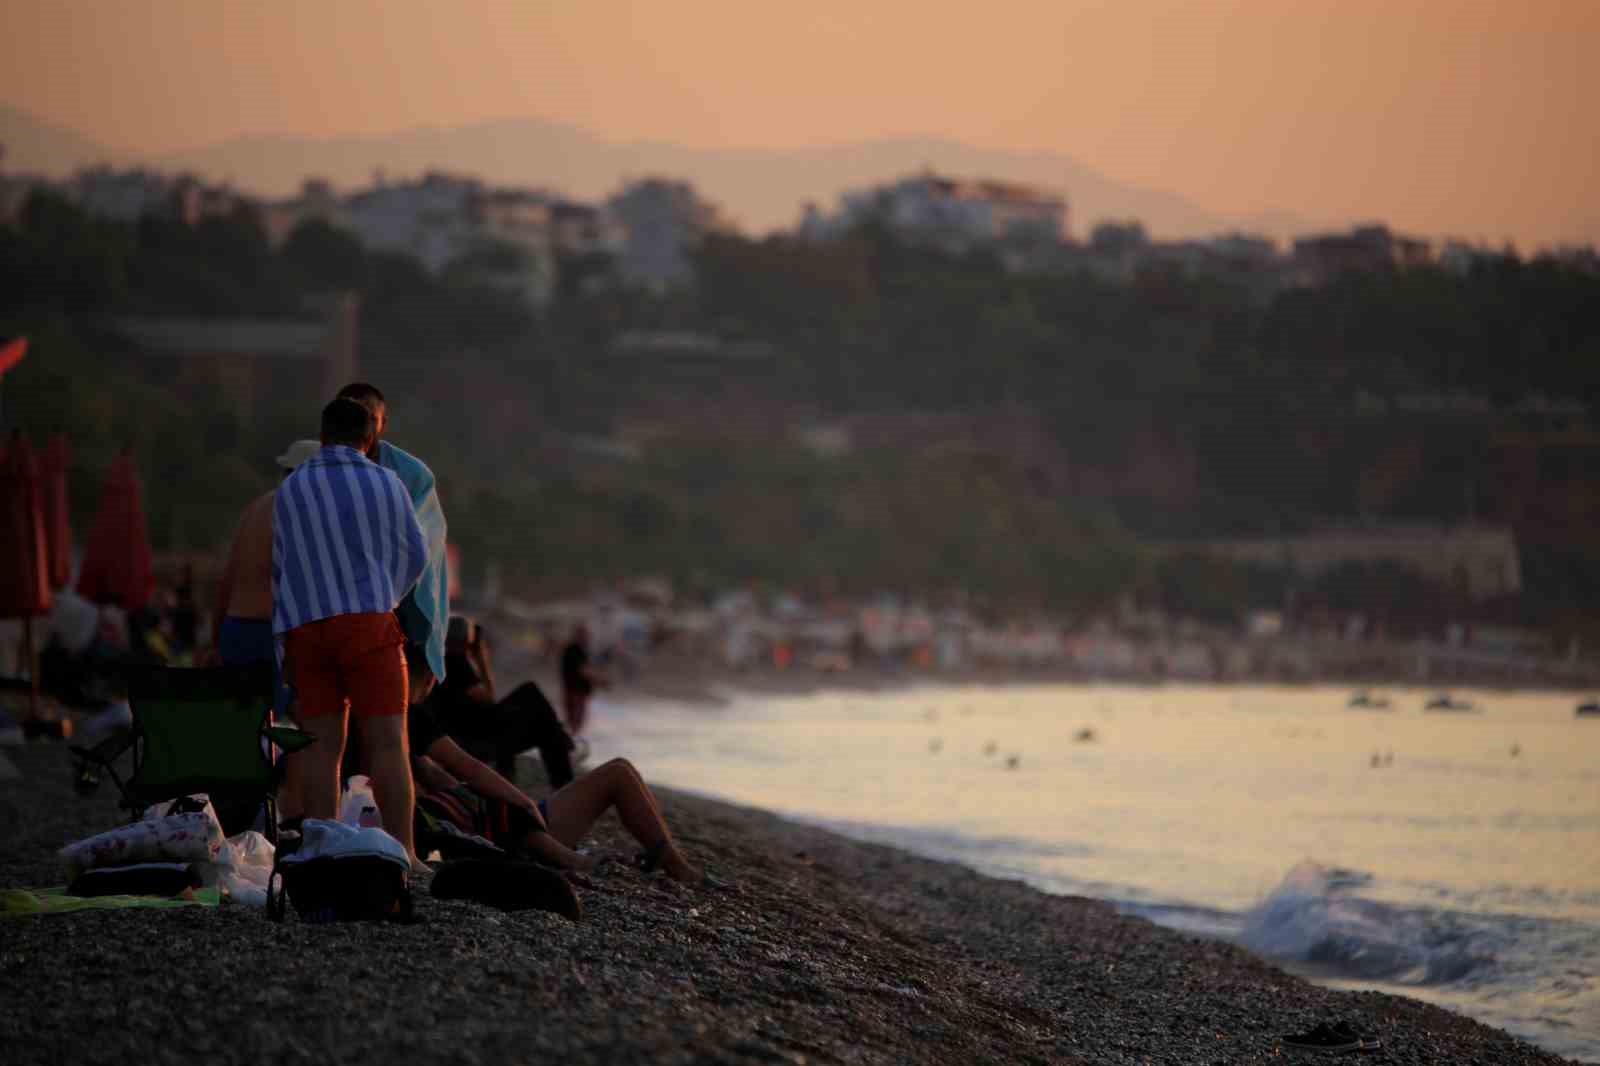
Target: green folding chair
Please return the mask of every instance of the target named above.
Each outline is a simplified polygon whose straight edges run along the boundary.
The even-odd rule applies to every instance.
[[[197,793],[207,794],[229,831],[236,831],[239,814],[252,819],[256,810],[265,809],[266,837],[277,844],[276,795],[282,781],[283,763],[269,758],[269,745],[287,754],[302,750],[316,738],[294,727],[269,724],[273,690],[270,664],[261,667],[190,669],[143,667],[128,671],[128,694],[133,727],[90,747],[71,747],[78,760],[78,791],[87,795],[96,789],[101,774],[109,775],[121,793],[120,805],[135,818],[149,805]],[[125,780],[117,771],[116,762],[131,750],[133,764]]]

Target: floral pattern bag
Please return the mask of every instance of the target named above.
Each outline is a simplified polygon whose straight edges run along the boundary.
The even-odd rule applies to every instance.
[[[163,816],[115,828],[62,848],[59,853],[69,883],[86,870],[151,862],[215,862],[222,850],[224,839],[220,823],[208,810]]]

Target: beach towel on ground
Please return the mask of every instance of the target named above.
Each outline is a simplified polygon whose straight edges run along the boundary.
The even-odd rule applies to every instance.
[[[422,530],[427,550],[427,563],[415,587],[402,600],[397,612],[404,632],[409,640],[424,647],[430,669],[436,679],[442,681],[446,675],[444,648],[449,615],[449,578],[446,552],[447,524],[436,490],[434,474],[422,461],[388,442],[379,442],[379,464],[398,475],[411,498],[418,523]]]
[[[88,910],[169,908],[188,906],[217,906],[220,901],[220,889],[204,888],[192,891],[192,898],[175,897],[123,896],[77,897],[67,895],[64,887],[37,889],[0,889],[0,919],[40,914],[60,914]]]

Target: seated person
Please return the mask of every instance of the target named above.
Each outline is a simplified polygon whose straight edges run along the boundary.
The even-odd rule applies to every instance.
[[[69,706],[89,708],[121,701],[125,696],[124,668],[146,660],[133,652],[130,642],[128,618],[120,608],[96,606],[69,588],[56,592],[45,643],[38,656],[41,690]]]
[[[406,729],[420,811],[447,818],[466,834],[488,834],[490,840],[507,850],[560,869],[579,871],[593,868],[597,860],[573,851],[604,812],[615,808],[624,828],[644,848],[643,865],[646,869],[661,868],[670,878],[687,883],[707,883],[704,873],[690,863],[672,839],[658,803],[634,767],[626,759],[614,759],[537,802],[465,750],[443,731],[426,698],[432,680],[414,646],[407,647],[412,689]],[[449,813],[462,807],[458,793],[464,786],[478,806],[489,808],[488,817],[463,826]],[[344,774],[359,772],[359,754],[346,750]]]
[[[537,746],[552,788],[560,788],[573,780],[571,754],[574,744],[548,700],[534,682],[524,683],[498,702],[491,660],[491,646],[486,632],[474,622],[459,616],[451,618],[446,641],[446,676],[428,697],[427,708],[450,737],[472,754],[493,764],[502,776],[515,781],[517,754]]]

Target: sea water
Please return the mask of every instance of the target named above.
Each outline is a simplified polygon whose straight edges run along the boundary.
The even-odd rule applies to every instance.
[[[756,806],[845,833],[1029,882],[1044,891],[1094,896],[1164,925],[1235,942],[1326,985],[1401,993],[1449,1007],[1567,1056],[1600,1061],[1600,720],[1574,717],[1581,694],[1457,691],[1470,712],[1425,712],[1429,691],[1389,689],[1387,710],[1351,709],[1348,690],[1328,687],[1013,685],[774,697],[729,693],[720,707],[611,699],[596,706],[592,740],[596,758],[627,754],[652,781]]]

